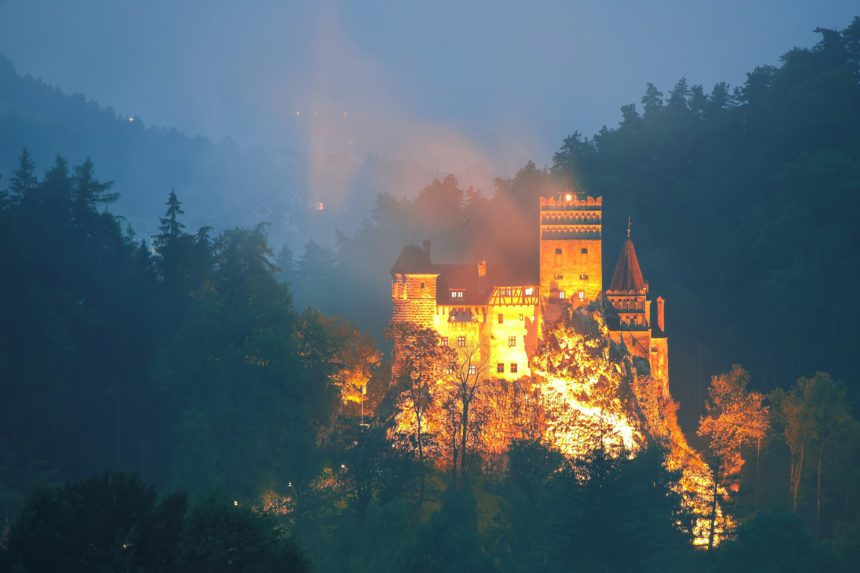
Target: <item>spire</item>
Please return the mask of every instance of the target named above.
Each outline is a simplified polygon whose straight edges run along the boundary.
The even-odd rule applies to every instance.
[[[646,288],[646,284],[643,277],[633,243],[630,237],[631,220],[628,218],[627,238],[624,244],[620,255],[608,290],[613,291],[639,291]]]

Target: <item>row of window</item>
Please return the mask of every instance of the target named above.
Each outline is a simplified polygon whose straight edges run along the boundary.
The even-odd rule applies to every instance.
[[[469,375],[475,375],[477,371],[476,365],[469,364],[468,371]],[[497,373],[505,373],[505,363],[497,363]],[[518,373],[518,363],[510,363],[510,373]],[[446,373],[450,375],[454,372],[451,368],[447,368]]]
[[[466,336],[458,336],[457,341],[457,347],[464,348],[466,344]],[[449,346],[448,337],[441,337],[440,342],[441,346]]]
[[[557,255],[561,255],[563,253],[563,249],[561,248],[556,248],[555,250],[555,254]],[[580,254],[588,254],[588,248],[581,248],[580,252],[582,253]]]
[[[503,325],[504,321],[504,314],[500,313],[499,315],[498,313],[498,323]],[[519,314],[519,321],[521,321],[521,322],[525,320],[525,318],[523,314]]]
[[[466,345],[466,336],[458,336],[457,341],[457,346],[463,349]],[[517,340],[517,336],[510,336],[508,339],[508,347],[516,347]],[[449,346],[448,337],[440,337],[440,344],[443,346]]]
[[[585,296],[585,295],[584,291],[578,291],[577,296],[579,300],[584,300]],[[558,291],[558,298],[561,299],[565,299],[566,295],[565,291],[561,290],[562,291]]]

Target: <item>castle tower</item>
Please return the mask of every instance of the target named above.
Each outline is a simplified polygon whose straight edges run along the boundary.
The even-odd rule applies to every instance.
[[[560,317],[562,308],[569,305],[573,307],[581,306],[597,299],[602,290],[602,257],[601,246],[602,224],[602,198],[585,197],[574,193],[567,193],[556,197],[540,198],[540,292],[545,320],[553,321]]]
[[[605,292],[604,308],[607,326],[612,340],[618,344],[623,344],[631,355],[648,361],[652,378],[658,383],[664,385],[668,393],[668,341],[665,334],[664,301],[663,297],[658,297],[656,325],[652,327],[651,310],[651,301],[648,297],[649,293],[649,285],[644,279],[631,237],[630,223],[628,219],[627,237],[623,246],[609,287]]]
[[[430,242],[425,240],[422,246],[411,245],[404,247],[391,270],[392,282],[392,322],[410,322],[426,328],[433,328],[436,311],[437,279],[439,275],[430,259]],[[395,379],[399,375],[401,358],[397,356],[398,341],[394,340],[394,354],[392,362],[392,375]]]

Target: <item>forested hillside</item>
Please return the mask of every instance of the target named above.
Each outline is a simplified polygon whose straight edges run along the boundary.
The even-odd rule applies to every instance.
[[[860,65],[860,20],[843,31],[822,30],[817,46],[790,50],[777,67],[764,66],[749,73],[746,84],[734,88],[722,83],[707,89],[681,80],[665,94],[650,84],[638,105],[623,106],[620,125],[587,138],[577,132],[564,141],[548,171],[528,164],[512,179],[499,180],[491,195],[460,188],[454,178],[434,182],[412,201],[381,195],[374,213],[355,235],[343,235],[335,252],[310,243],[303,254],[282,253],[281,265],[295,286],[297,301],[347,316],[379,336],[390,314],[389,269],[402,245],[432,239],[434,260],[471,262],[480,257],[537,273],[537,196],[554,193],[570,184],[583,193],[604,196],[604,284],[610,279],[624,236],[627,217],[632,217],[633,238],[652,293],[666,297],[672,388],[690,422],[697,417],[708,376],[740,361],[751,369],[754,385],[765,390],[825,367],[847,380],[855,379],[852,358],[860,312],[852,297],[860,286]]]
[[[312,455],[318,429],[329,425],[338,411],[338,388],[328,378],[361,358],[362,337],[348,325],[310,310],[301,314],[293,309],[289,288],[277,280],[263,225],[249,230],[235,228],[213,236],[208,227],[186,231],[182,203],[172,192],[152,245],[122,230],[119,218],[97,208],[116,199],[110,185],[97,179],[92,161],[72,167],[61,157],[40,177],[26,149],[8,183],[4,178],[0,218],[0,259],[3,269],[0,296],[0,507],[16,511],[27,491],[39,482],[85,476],[107,469],[133,470],[163,486],[180,487],[192,493],[221,489],[236,495],[257,496],[261,486],[276,487],[316,471]]]
[[[78,94],[68,95],[43,81],[17,73],[12,63],[0,54],[0,173],[10,174],[22,146],[26,146],[39,164],[48,165],[59,152],[75,164],[90,158],[101,167],[104,179],[116,181],[121,197],[113,209],[121,213],[141,235],[149,236],[158,232],[155,223],[161,211],[161,197],[175,188],[189,208],[189,222],[197,226],[210,225],[220,230],[237,225],[252,226],[262,221],[269,223],[269,231],[276,242],[300,245],[310,237],[330,245],[336,228],[353,231],[361,219],[355,214],[367,212],[380,189],[411,194],[404,181],[429,180],[438,172],[422,164],[419,158],[348,157],[343,155],[311,155],[307,150],[285,147],[275,149],[241,146],[229,138],[218,142],[202,136],[188,135],[173,129],[148,124],[148,118],[135,115],[133,110],[118,111]],[[339,174],[328,179],[338,185],[310,190],[310,163],[319,171]],[[316,210],[319,200],[325,202],[326,212]],[[284,129],[300,130],[305,128],[288,125]]]
[[[488,192],[463,188],[453,176],[434,180],[412,199],[381,192],[358,230],[341,232],[334,249],[309,239],[301,252],[270,245],[266,223],[231,227],[196,210],[213,197],[185,193],[176,178],[197,181],[197,158],[211,168],[201,188],[231,170],[230,144],[216,145],[138,126],[81,99],[63,96],[29,80],[0,92],[0,180],[0,511],[10,515],[10,528],[0,521],[0,571],[243,571],[277,570],[547,573],[574,571],[857,571],[860,563],[860,390],[852,359],[860,313],[852,297],[860,286],[860,38],[859,17],[845,31],[822,30],[818,45],[788,52],[777,67],[756,68],[743,86],[705,88],[681,80],[664,94],[649,84],[640,104],[623,107],[621,124],[592,136],[570,135],[545,170],[530,163]],[[519,274],[537,273],[538,199],[570,188],[604,198],[604,284],[611,275],[630,215],[638,256],[653,293],[667,298],[671,398],[622,346],[611,344],[598,304],[583,307],[548,331],[528,377],[501,380],[466,351],[441,343],[438,332],[402,322],[390,330],[408,346],[400,375],[393,379],[383,336],[391,313],[389,269],[403,245],[430,239],[434,261],[491,261]],[[147,156],[138,200],[158,204],[144,235],[125,219],[125,183],[105,181]],[[109,161],[45,154],[59,141],[76,154],[101,149]],[[617,440],[605,418],[622,423],[629,441]],[[237,178],[237,188],[254,196],[256,179]],[[169,158],[177,170],[154,175]],[[678,400],[687,436],[676,426]],[[691,459],[699,473],[683,475]],[[321,220],[302,217],[308,229]]]

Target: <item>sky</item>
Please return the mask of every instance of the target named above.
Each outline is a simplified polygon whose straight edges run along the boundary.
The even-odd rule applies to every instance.
[[[682,76],[709,89],[718,80],[742,85],[746,72],[761,64],[778,64],[779,56],[794,46],[811,46],[816,40],[815,27],[844,28],[860,10],[855,0],[780,0],[545,2],[470,2],[437,0],[433,2],[288,2],[265,0],[0,0],[0,52],[11,59],[20,73],[31,74],[72,93],[77,92],[146,122],[219,139],[230,137],[247,147],[298,149],[319,156],[342,154],[360,158],[372,154],[394,159],[419,159],[437,169],[512,175],[527,159],[546,166],[564,137],[577,130],[591,135],[603,125],[616,126],[621,105],[638,101],[648,80],[666,92]]]

